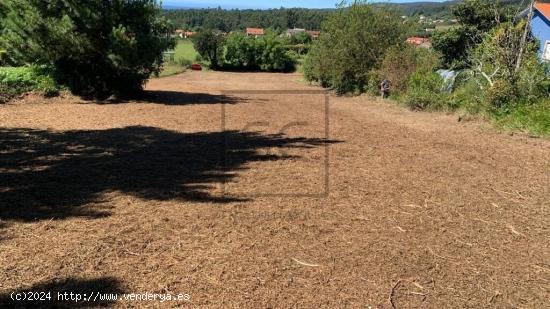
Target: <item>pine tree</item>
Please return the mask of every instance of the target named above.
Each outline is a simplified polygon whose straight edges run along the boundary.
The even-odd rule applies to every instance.
[[[49,66],[54,70],[56,79],[67,86],[76,94],[104,98],[112,94],[131,94],[142,89],[144,82],[153,74],[158,73],[162,64],[162,52],[174,46],[175,42],[170,38],[171,26],[161,15],[160,7],[155,0],[89,0],[85,1],[71,0],[1,0],[0,9],[4,16],[0,21],[2,32],[0,39],[0,46],[7,50],[11,61],[22,64],[29,63]]]

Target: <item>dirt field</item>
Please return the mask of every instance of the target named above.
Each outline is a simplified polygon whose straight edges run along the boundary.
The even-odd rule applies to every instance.
[[[149,82],[149,97],[139,102],[84,103],[69,97],[46,101],[34,98],[0,107],[0,306],[36,307],[59,306],[261,308],[546,308],[550,305],[550,141],[500,133],[481,123],[457,121],[457,116],[434,113],[417,113],[365,97],[345,98],[329,96],[329,109],[320,89],[302,84],[297,74],[191,72]],[[190,301],[11,302],[11,294],[32,291],[48,291],[81,293],[154,293],[189,294]]]

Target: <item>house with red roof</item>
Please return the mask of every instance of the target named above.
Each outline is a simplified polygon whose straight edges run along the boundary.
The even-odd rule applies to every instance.
[[[263,36],[265,33],[263,28],[246,28],[246,35],[249,36],[255,36],[253,37]]]
[[[180,29],[176,29],[178,30],[175,30],[174,36],[181,38],[189,38],[195,35],[195,32],[191,31],[187,31]]]
[[[429,38],[417,37],[409,37],[408,39],[407,37],[406,43],[411,45],[415,47],[430,48],[432,47],[432,44],[430,39]]]
[[[540,1],[536,1],[533,10],[533,16],[530,24],[531,28],[532,35],[538,40],[540,44],[539,51],[539,57],[543,60],[550,61],[550,3]],[[523,11],[523,15],[527,15],[529,10]]]

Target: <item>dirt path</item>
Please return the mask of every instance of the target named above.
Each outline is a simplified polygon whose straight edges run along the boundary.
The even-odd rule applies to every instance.
[[[195,72],[149,82],[150,97],[143,101],[83,105],[71,97],[46,103],[38,99],[0,107],[0,304],[9,304],[10,293],[42,290],[81,293],[187,293],[191,298],[189,302],[102,301],[104,305],[126,307],[165,307],[190,306],[220,308],[393,308],[544,308],[550,301],[550,141],[502,134],[480,123],[458,123],[455,116],[433,113],[415,113],[381,102],[373,102],[366,98],[329,98],[329,140],[325,140],[327,117],[325,96],[316,88],[301,84],[299,75]]]

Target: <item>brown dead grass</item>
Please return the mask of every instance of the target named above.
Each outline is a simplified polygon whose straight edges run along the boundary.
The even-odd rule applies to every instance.
[[[550,236],[549,195],[550,141],[501,134],[478,122],[458,123],[455,116],[432,113],[415,113],[364,97],[346,98],[330,97],[330,189],[328,197],[296,197],[324,191],[325,152],[323,95],[222,94],[222,90],[284,90],[317,89],[300,84],[300,75],[199,72],[189,73],[151,81],[147,88],[152,92],[144,101],[87,103],[69,96],[45,101],[39,97],[0,106],[0,305],[10,306],[10,292],[39,290],[83,292],[190,293],[191,303],[121,302],[96,304],[117,307],[157,307],[194,306],[218,308],[302,307],[443,308],[499,307],[544,308],[550,300]],[[279,129],[290,122],[308,122],[279,134]],[[226,134],[220,133],[224,105]],[[76,306],[71,303],[60,303],[56,306]]]

